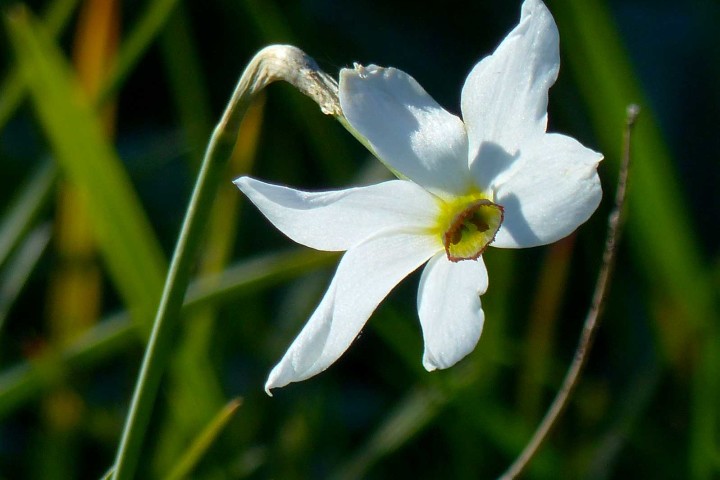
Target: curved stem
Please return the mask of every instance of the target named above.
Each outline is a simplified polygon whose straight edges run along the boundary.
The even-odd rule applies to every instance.
[[[337,95],[337,84],[333,79],[319,69],[313,60],[298,49],[290,46],[274,45],[265,48],[255,55],[241,77],[221,119],[211,136],[178,239],[143,360],[116,457],[113,479],[131,479],[134,475],[142,444],[162,375],[170,357],[172,336],[175,329],[195,257],[224,168],[235,144],[239,125],[254,96],[272,82],[279,80],[286,81],[317,102],[324,113],[342,116]]]
[[[514,479],[522,473],[539,449],[545,439],[567,406],[570,397],[578,384],[582,370],[586,363],[604,308],[610,279],[613,273],[617,250],[622,231],[623,209],[626,192],[628,171],[631,149],[631,133],[639,112],[639,107],[631,104],[627,109],[626,121],[623,139],[623,149],[617,185],[614,207],[608,218],[608,229],[602,263],[598,276],[592,302],[586,317],[576,351],[559,391],[534,434],[522,452],[500,478],[502,480]]]

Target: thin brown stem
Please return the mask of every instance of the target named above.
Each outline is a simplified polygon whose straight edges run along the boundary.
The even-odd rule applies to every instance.
[[[518,477],[526,468],[566,408],[570,397],[578,384],[582,370],[586,363],[604,308],[611,276],[613,271],[623,224],[623,208],[625,200],[628,174],[631,152],[631,134],[639,112],[638,105],[631,105],[627,107],[626,121],[623,138],[623,149],[617,185],[614,207],[608,218],[608,229],[601,267],[599,272],[591,305],[587,314],[574,357],[569,367],[560,389],[534,434],[521,453],[500,478],[502,480],[509,480]]]

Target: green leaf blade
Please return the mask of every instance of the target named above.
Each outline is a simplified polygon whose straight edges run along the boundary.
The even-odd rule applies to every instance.
[[[20,68],[24,75],[40,122],[57,161],[67,179],[75,185],[85,197],[102,253],[116,286],[135,318],[149,321],[157,303],[162,286],[165,268],[162,252],[122,163],[104,136],[101,125],[87,99],[83,95],[61,53],[23,9],[17,9],[7,20],[8,31]]]

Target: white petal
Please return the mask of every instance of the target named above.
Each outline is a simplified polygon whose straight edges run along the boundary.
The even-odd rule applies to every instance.
[[[409,181],[395,180],[374,185],[327,192],[307,192],[262,182],[249,177],[241,177],[234,182],[273,224],[286,235],[296,242],[319,250],[336,251],[349,249],[377,232],[390,227],[425,227],[435,221],[439,205],[431,194]]]
[[[504,207],[504,220],[492,246],[508,248],[523,248],[551,243],[568,235],[588,219],[600,203],[602,192],[597,170],[598,163],[603,159],[602,155],[587,148],[571,137],[558,134],[546,134],[538,143],[523,150],[518,161],[520,166],[514,174],[497,187],[495,201]]]
[[[484,313],[481,307],[480,297],[488,288],[488,276],[482,257],[475,261],[449,262],[444,251],[436,255],[429,261],[422,274],[418,296],[418,308],[425,346],[423,365],[428,371],[447,368],[455,364],[474,349],[480,337],[484,322]]]
[[[435,193],[465,193],[468,185],[467,144],[465,129],[461,119],[442,109],[411,76],[394,68],[383,68],[372,65],[367,67],[358,66],[354,69],[343,69],[340,73],[339,97],[343,113],[349,124],[361,137],[361,141],[393,170]]]
[[[271,372],[265,387],[266,391],[308,378],[326,369],[344,353],[378,305],[397,284],[441,248],[437,239],[427,235],[402,231],[387,231],[351,249],[343,256],[336,273],[322,301],[280,362]]]
[[[523,5],[519,24],[511,31],[491,56],[486,57],[474,67],[467,79],[462,92],[462,111],[469,138],[469,160],[480,187],[485,189],[496,176],[509,166],[518,148],[531,138],[539,136],[546,131],[548,91],[557,78],[559,67],[559,40],[557,28],[550,13],[540,0],[526,0]]]

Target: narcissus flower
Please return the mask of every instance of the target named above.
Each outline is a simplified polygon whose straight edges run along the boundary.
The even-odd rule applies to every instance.
[[[319,250],[346,251],[323,299],[267,381],[266,391],[308,378],[327,368],[345,352],[378,305],[403,278],[426,263],[420,279],[417,306],[424,339],[423,365],[428,371],[450,367],[472,351],[479,339],[485,318],[479,297],[487,291],[488,277],[482,256],[487,247],[520,248],[549,244],[568,235],[589,218],[601,200],[601,189],[596,167],[603,157],[568,136],[546,132],[548,91],[557,78],[559,66],[558,31],[550,13],[540,0],[528,0],[523,4],[520,21],[491,55],[480,61],[471,71],[461,93],[462,120],[437,104],[412,77],[397,69],[372,66],[341,70],[338,94],[344,116],[357,137],[400,178],[371,186],[312,193],[266,183],[244,176],[234,182],[276,227],[296,242]]]

